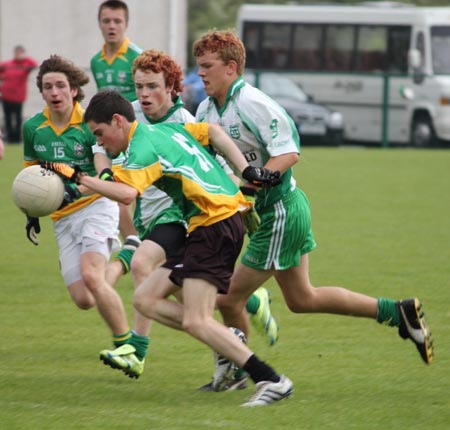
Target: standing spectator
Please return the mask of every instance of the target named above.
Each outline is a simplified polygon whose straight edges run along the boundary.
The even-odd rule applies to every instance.
[[[98,23],[104,39],[104,44],[102,48],[91,60],[91,68],[98,90],[107,88],[116,90],[130,101],[137,100],[132,74],[133,60],[143,51],[126,37],[126,31],[128,27],[129,13],[127,4],[120,0],[105,0],[98,9]],[[125,273],[129,271],[131,259],[135,248],[140,245],[134,226],[130,207],[119,203],[120,214],[119,229],[125,241],[124,247],[121,251],[119,257],[122,262]],[[123,158],[119,156],[113,162],[113,169],[121,165]]]
[[[27,84],[28,76],[32,70],[37,66],[37,62],[33,59],[26,56],[25,48],[19,45],[14,48],[14,58],[10,60],[0,63],[0,74],[1,86],[0,88],[3,105],[6,133],[6,140],[10,143],[17,143],[21,142],[22,115],[22,108],[27,96]]]
[[[125,34],[128,27],[129,12],[126,3],[120,0],[107,0],[100,5],[98,13],[98,20],[100,29],[104,39],[104,44],[102,48],[91,60],[91,69],[98,89],[110,88],[117,91],[129,100],[132,101],[137,99],[136,95],[131,71],[134,59],[142,52],[142,49],[133,44]]]

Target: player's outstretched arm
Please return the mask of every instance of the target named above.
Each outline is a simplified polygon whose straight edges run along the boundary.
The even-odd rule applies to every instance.
[[[242,177],[253,185],[264,188],[278,185],[281,181],[279,172],[275,172],[264,167],[254,167],[250,166],[244,156],[236,145],[228,135],[223,130],[219,125],[213,124],[209,124],[209,138],[211,143],[218,152],[224,155],[229,163],[231,163],[235,171],[242,172]]]
[[[112,179],[111,181],[112,175],[111,176],[103,180],[96,177],[83,176],[79,179],[79,183],[100,194],[111,199],[127,205],[132,203],[138,195],[138,191],[134,188],[124,183],[116,182]]]
[[[112,171],[105,169],[111,173],[108,178],[103,177],[104,180],[94,177],[89,176],[84,172],[82,172],[78,166],[72,167],[64,163],[52,162],[45,162],[41,163],[42,167],[55,172],[64,178],[79,185],[85,186],[91,190],[111,199],[128,205],[134,201],[138,194],[138,192],[135,188],[123,183],[115,182],[113,179]],[[104,176],[105,171],[101,171],[100,177]]]

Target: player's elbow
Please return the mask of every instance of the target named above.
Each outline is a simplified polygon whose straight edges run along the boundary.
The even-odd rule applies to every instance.
[[[134,200],[136,198],[128,195],[122,197],[118,200],[119,202],[125,205],[130,205]]]
[[[136,198],[138,194],[137,190],[131,187],[127,187],[121,194],[119,199],[117,200],[121,203],[127,205],[131,204]]]

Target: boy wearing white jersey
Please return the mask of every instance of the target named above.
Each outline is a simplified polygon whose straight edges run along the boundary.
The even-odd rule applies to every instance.
[[[262,221],[255,234],[251,236],[248,246],[232,278],[228,294],[217,298],[226,325],[237,327],[248,333],[248,321],[245,309],[246,301],[257,288],[273,276],[280,287],[287,305],[293,313],[322,312],[372,318],[383,324],[399,327],[400,337],[413,340],[425,364],[431,364],[433,353],[431,335],[425,323],[419,299],[396,301],[382,298],[376,299],[338,287],[314,287],[309,280],[309,254],[316,246],[312,232],[309,203],[304,193],[297,186],[292,174],[292,168],[298,160],[300,151],[299,137],[292,120],[279,105],[259,90],[246,83],[242,77],[245,64],[245,47],[233,31],[209,31],[195,43],[193,49],[198,67],[198,72],[204,83],[208,98],[201,103],[195,116],[199,122],[218,123],[231,137],[245,156],[250,165],[261,166],[282,172],[282,183],[274,188],[256,191],[255,207]],[[252,400],[256,403],[275,400],[264,399],[265,389],[261,386],[261,393]]]

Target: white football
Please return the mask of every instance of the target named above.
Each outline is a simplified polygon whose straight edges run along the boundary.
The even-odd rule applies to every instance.
[[[61,206],[64,196],[64,184],[60,177],[55,173],[45,169],[36,164],[23,169],[14,179],[12,187],[12,197],[14,202],[19,209],[27,215],[31,217],[41,217],[49,215]]]

